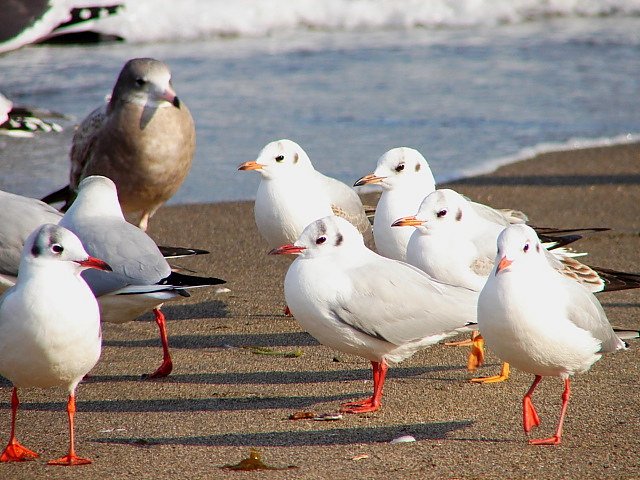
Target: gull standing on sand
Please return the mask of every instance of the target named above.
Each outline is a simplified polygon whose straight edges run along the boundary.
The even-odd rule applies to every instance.
[[[415,214],[424,198],[436,189],[435,180],[429,165],[423,155],[417,150],[406,147],[398,147],[388,151],[379,158],[374,173],[363,176],[353,186],[380,185],[382,192],[376,207],[373,228],[373,234],[377,251],[384,256],[405,262],[407,246],[412,233],[411,229],[404,229],[392,228],[392,223],[399,218]],[[510,223],[521,223],[526,220],[526,216],[521,212],[510,210],[497,210],[482,204],[471,202],[476,210],[489,218],[503,219]]]
[[[295,241],[307,225],[320,218],[333,214],[343,217],[353,224],[367,238],[371,236],[371,226],[358,195],[352,188],[337,180],[326,176],[315,170],[306,152],[297,143],[284,139],[272,142],[265,146],[256,160],[243,163],[237,169],[242,170],[257,170],[261,175],[254,208],[254,215],[258,229],[271,248]]]
[[[81,179],[91,175],[102,175],[111,178],[117,185],[122,210],[127,213],[141,212],[139,227],[146,231],[149,219],[179,188],[189,173],[195,149],[195,128],[190,112],[184,103],[179,100],[171,83],[171,71],[163,62],[149,58],[136,58],[127,62],[120,73],[109,102],[98,108],[82,121],[74,136],[70,154],[71,164],[69,185],[43,199],[47,204],[65,200],[64,211],[72,204]]]
[[[153,240],[144,232],[126,221],[119,206],[116,186],[110,179],[100,176],[92,176],[81,180],[77,197],[59,224],[74,232],[80,239],[89,253],[105,260],[112,266],[113,272],[85,272],[83,276],[98,299],[102,322],[119,323],[128,322],[149,311],[153,311],[160,333],[163,349],[163,363],[149,378],[163,377],[170,374],[172,367],[164,316],[160,309],[164,302],[190,296],[185,289],[226,283],[219,278],[201,277],[173,272]]]
[[[536,233],[525,224],[507,227],[498,237],[495,266],[480,294],[478,305],[478,326],[487,344],[500,358],[521,370],[535,375],[535,380],[523,400],[523,426],[526,433],[541,422],[530,399],[542,376],[556,376],[564,380],[565,385],[559,422],[554,436],[545,439],[529,440],[530,445],[557,445],[561,442],[562,428],[570,393],[570,375],[588,370],[601,354],[625,348],[624,344],[614,333],[602,307],[593,294],[576,282],[561,274],[550,266]]]
[[[439,281],[481,291],[493,268],[497,249],[497,238],[510,223],[500,216],[486,217],[464,197],[452,189],[442,189],[431,193],[424,199],[416,215],[401,218],[393,223],[394,227],[415,226],[407,250],[407,261]],[[550,266],[568,276],[591,292],[639,287],[640,283],[637,275],[590,267],[577,261],[571,254],[559,248],[550,251],[545,248],[543,254]],[[482,338],[476,336],[469,362],[469,369],[473,371],[483,361]],[[471,379],[480,383],[490,383],[505,380],[509,373],[508,364],[503,364],[502,372],[497,376]],[[555,247],[550,243],[549,248]]]
[[[389,362],[400,362],[414,353],[466,328],[469,318],[475,320],[477,292],[435,281],[423,272],[405,263],[383,257],[365,247],[362,235],[345,219],[332,215],[315,221],[306,228],[296,242],[272,250],[270,254],[298,254],[287,273],[284,285],[286,302],[300,325],[321,343],[339,351],[360,356],[372,361],[374,389],[372,397],[363,401],[346,403],[342,411],[348,413],[372,412],[380,408],[382,390]]]
[[[65,228],[47,223],[34,231],[27,240],[23,251],[17,283],[0,298],[0,373],[13,382],[12,401],[12,420],[10,441],[1,456],[0,461],[20,461],[38,457],[36,453],[20,445],[16,438],[16,416],[19,405],[18,388],[28,387],[47,388],[55,386],[65,386],[69,393],[67,408],[69,423],[69,450],[67,455],[48,464],[55,465],[77,465],[92,463],[76,456],[74,436],[75,390],[80,381],[97,364],[101,351],[101,335],[99,311],[97,301],[80,274],[83,269],[110,270],[109,266],[103,261],[88,255],[78,238]]]

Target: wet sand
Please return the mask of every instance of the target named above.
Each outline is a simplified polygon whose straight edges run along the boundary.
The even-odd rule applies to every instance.
[[[60,457],[67,449],[66,393],[61,390],[23,390],[17,436],[24,445],[40,453],[41,458],[30,462],[0,465],[0,478],[164,479],[247,478],[294,479],[507,478],[640,478],[640,340],[632,340],[628,350],[605,356],[586,373],[575,377],[561,446],[529,446],[521,425],[521,401],[533,379],[531,375],[515,371],[507,382],[491,385],[471,385],[465,365],[468,349],[436,345],[389,369],[381,411],[369,415],[347,415],[340,421],[288,420],[294,412],[336,413],[342,402],[370,395],[372,386],[369,362],[322,347],[292,319],[284,316],[283,280],[291,258],[271,257],[254,224],[251,202],[163,207],[152,220],[149,232],[159,244],[199,247],[212,251],[210,255],[177,260],[178,265],[228,280],[229,293],[206,288],[165,306],[175,371],[167,378],[153,381],[140,379],[161,364],[161,348],[152,315],[124,325],[105,325],[102,360],[78,390],[77,453],[94,461],[93,465],[70,468],[47,466],[46,461]],[[524,210],[533,225],[571,227],[606,226],[612,231],[591,235],[574,245],[587,253],[586,263],[640,273],[640,145],[630,145],[547,154],[499,169],[494,173],[447,185],[481,203]],[[613,325],[640,330],[640,291],[598,294]],[[542,422],[534,437],[552,435],[558,419],[562,381],[548,377],[539,386],[534,397]],[[257,450],[265,463],[285,470],[242,472],[220,469],[248,457],[251,449]],[[8,440],[10,423],[10,387],[6,381],[1,389],[0,434]],[[486,364],[476,374],[489,375],[499,371],[499,360],[489,352]],[[293,357],[252,353],[261,347],[284,353],[303,353]],[[417,442],[390,444],[390,439],[411,434]],[[368,194],[364,203],[375,204],[376,194]]]

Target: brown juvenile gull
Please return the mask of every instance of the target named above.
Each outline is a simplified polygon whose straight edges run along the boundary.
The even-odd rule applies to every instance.
[[[172,86],[170,69],[163,62],[149,58],[137,58],[127,62],[120,73],[109,102],[96,109],[82,121],[74,135],[70,154],[71,164],[69,185],[43,198],[46,203],[66,202],[62,210],[66,211],[75,198],[80,181],[90,175],[101,175],[109,177],[116,183],[122,208],[125,213],[142,212],[138,225],[145,232],[149,219],[181,186],[191,168],[195,147],[195,129],[192,117],[186,105],[179,100]]]

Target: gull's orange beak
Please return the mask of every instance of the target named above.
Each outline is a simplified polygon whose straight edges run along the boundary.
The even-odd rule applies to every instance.
[[[180,101],[175,92],[171,86],[169,86],[163,93],[162,98],[170,103],[177,108],[180,108]]]
[[[254,161],[248,161],[238,166],[237,170],[257,170],[261,169],[265,166]]]
[[[423,224],[424,222],[419,220],[414,216],[406,216],[408,217],[403,217],[395,221],[395,222],[391,225],[395,227],[400,226],[419,226]]]
[[[369,174],[364,176],[357,180],[354,184],[354,186],[360,186],[374,184],[382,182],[386,177],[379,177],[374,175],[376,174]]]
[[[513,262],[513,260],[508,260],[506,256],[500,260],[496,268],[496,275],[501,271],[506,268],[510,266]]]
[[[296,254],[299,254],[306,249],[306,247],[298,246],[291,244],[287,244],[279,247],[275,248],[268,252],[269,255]]]

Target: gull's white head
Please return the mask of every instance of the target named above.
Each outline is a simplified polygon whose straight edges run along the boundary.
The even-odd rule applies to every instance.
[[[288,176],[294,177],[314,170],[310,160],[305,151],[296,143],[290,140],[282,139],[268,144],[263,148],[256,160],[243,163],[238,168],[238,170],[257,170],[265,179],[278,178],[282,178]]]
[[[113,90],[111,102],[127,102],[153,108],[171,106],[180,108],[180,102],[171,83],[171,73],[169,67],[161,61],[150,58],[135,58],[127,62],[122,69]]]
[[[433,192],[426,196],[422,202],[416,215],[407,217],[400,218],[393,223],[393,226],[413,226],[423,233],[429,233],[444,229],[458,228],[466,217],[472,213],[469,207],[469,202],[463,197],[455,191],[448,189],[441,189]]]
[[[39,264],[46,262],[67,262],[70,270],[78,273],[85,268],[94,268],[102,270],[112,270],[106,263],[89,255],[76,235],[66,228],[53,224],[46,224],[37,228],[27,239],[23,250],[19,274],[29,270],[30,265]]]
[[[78,187],[77,197],[69,209],[66,214],[72,217],[81,216],[89,217],[98,216],[114,216],[124,219],[121,207],[118,200],[117,188],[114,182],[105,176],[94,175],[85,178],[81,181]]]
[[[498,237],[497,244],[498,251],[496,259],[495,271],[495,275],[508,271],[515,265],[543,265],[548,266],[544,250],[535,231],[530,227],[524,224],[517,224],[505,228]]]
[[[294,244],[284,245],[272,250],[269,254],[298,254],[304,257],[312,258],[330,255],[351,255],[354,249],[366,248],[362,236],[352,224],[343,218],[334,215],[330,215],[314,221],[305,228]]]
[[[435,189],[435,180],[428,163],[421,153],[414,149],[406,147],[398,147],[388,151],[378,159],[377,166],[373,174],[366,175],[355,182],[354,186],[378,184],[385,190],[418,188],[426,194]]]

